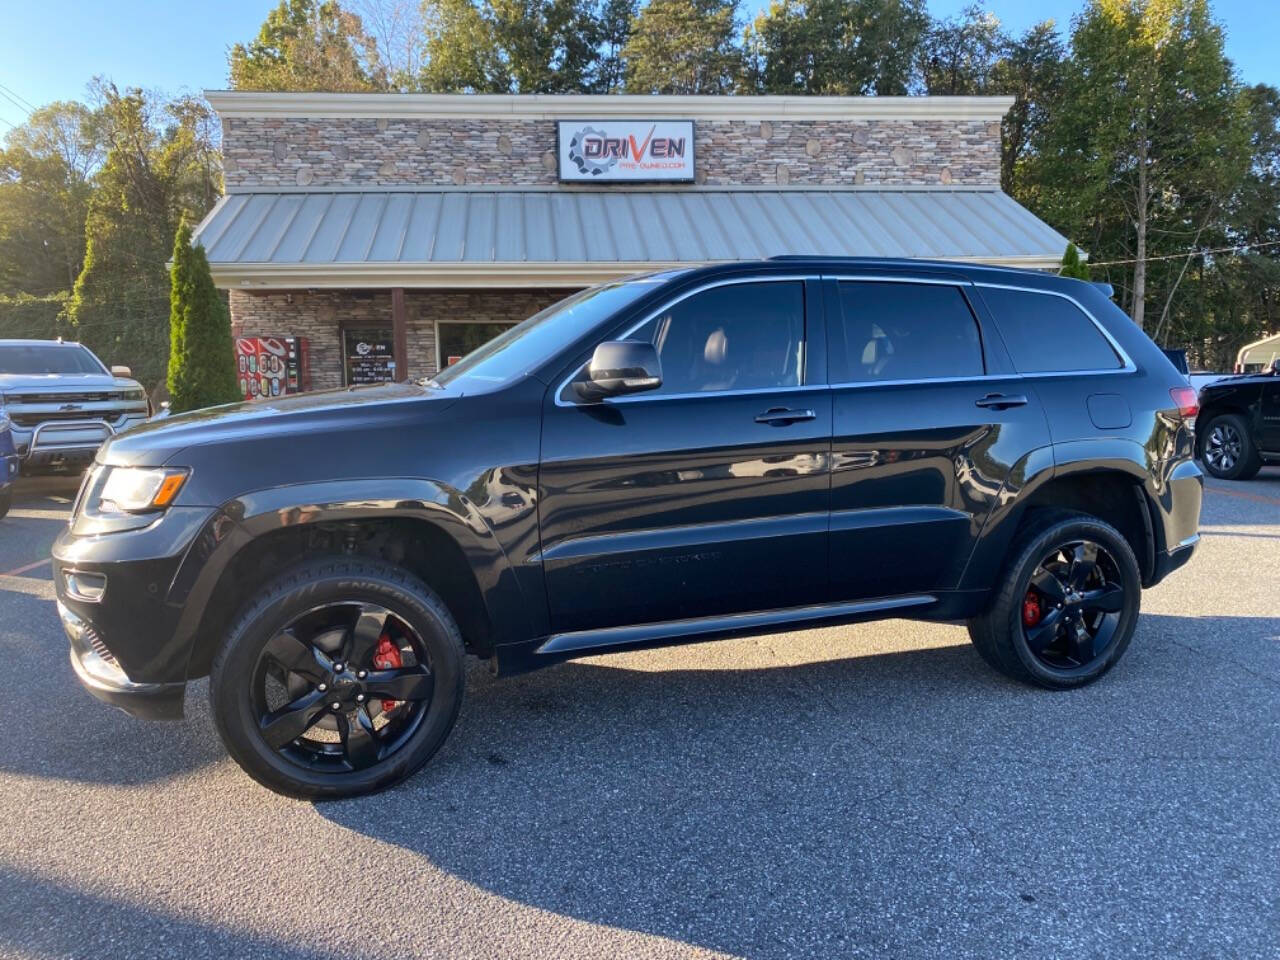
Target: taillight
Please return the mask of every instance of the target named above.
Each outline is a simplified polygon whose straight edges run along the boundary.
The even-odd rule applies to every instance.
[[[1170,396],[1177,409],[1179,416],[1184,420],[1193,420],[1199,412],[1198,393],[1192,386],[1181,386],[1170,389]]]

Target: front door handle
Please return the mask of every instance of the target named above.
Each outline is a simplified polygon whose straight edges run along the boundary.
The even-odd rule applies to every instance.
[[[783,425],[796,422],[816,419],[816,413],[811,409],[770,408],[771,409],[755,417],[755,422],[762,424]]]
[[[1025,405],[1029,402],[1025,395],[988,394],[974,402],[979,407],[999,410],[1012,407]]]

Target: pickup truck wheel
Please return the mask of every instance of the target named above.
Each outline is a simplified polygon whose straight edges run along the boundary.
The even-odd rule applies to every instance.
[[[971,639],[984,659],[1003,674],[1023,682],[1052,689],[1068,689],[1094,682],[1115,665],[1128,647],[1138,620],[1141,586],[1139,568],[1127,540],[1110,525],[1087,515],[1064,511],[1037,512],[1012,546],[1003,584],[988,612],[968,622]]]
[[[1208,472],[1214,477],[1230,480],[1250,480],[1261,470],[1262,462],[1250,435],[1249,427],[1244,417],[1237,414],[1222,414],[1215,417],[1206,425],[1199,441],[1201,458]]]
[[[230,754],[248,774],[272,790],[300,798],[346,797],[376,791],[404,779],[425,764],[451,732],[461,705],[465,678],[462,640],[456,623],[439,597],[409,572],[377,560],[337,558],[307,563],[280,577],[249,602],[216,655],[211,670],[210,695],[216,727]]]

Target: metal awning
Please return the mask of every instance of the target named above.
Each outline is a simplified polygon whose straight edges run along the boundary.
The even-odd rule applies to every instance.
[[[527,188],[244,192],[225,196],[199,227],[195,236],[205,247],[216,282],[223,287],[343,287],[578,286],[645,270],[789,254],[934,258],[1045,268],[1058,265],[1068,240],[996,188],[935,187],[599,189]]]

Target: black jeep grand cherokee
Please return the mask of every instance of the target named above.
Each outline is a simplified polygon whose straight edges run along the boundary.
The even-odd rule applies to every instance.
[[[1155,345],[1094,285],[1032,273],[946,263],[785,259],[648,275],[583,291],[529,319],[429,381],[317,394],[211,409],[136,429],[104,446],[54,551],[56,586],[76,672],[94,695],[142,715],[179,717],[186,681],[210,673],[213,715],[228,750],[251,775],[278,792],[311,797],[348,795],[384,787],[412,773],[440,747],[459,714],[466,653],[512,673],[602,651],[893,616],[966,622],[979,653],[1001,673],[1049,688],[1071,688],[1097,679],[1121,658],[1134,632],[1141,591],[1187,561],[1196,542],[1202,480],[1193,458],[1194,394]]]

